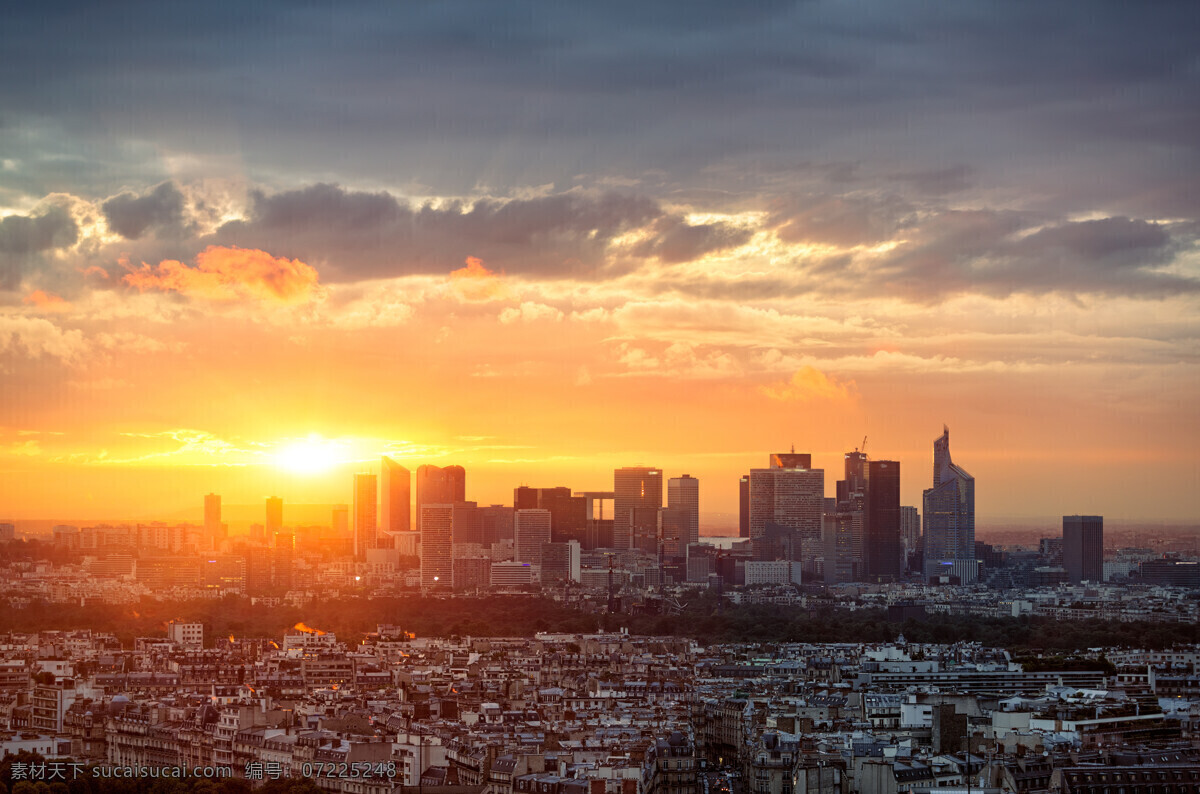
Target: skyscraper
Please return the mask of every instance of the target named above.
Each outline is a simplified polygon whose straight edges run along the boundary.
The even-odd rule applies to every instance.
[[[551,514],[549,510],[536,509],[520,509],[515,512],[514,529],[514,559],[519,562],[526,562],[541,567],[542,545],[551,542]]]
[[[942,574],[957,575],[963,584],[975,581],[977,574],[974,545],[975,527],[975,482],[973,477],[963,469],[952,462],[949,447],[949,429],[945,426],[943,435],[934,441],[934,476],[933,487],[923,492],[924,550],[924,573],[927,578]]]
[[[896,461],[868,461],[866,473],[867,490],[865,540],[864,544],[866,576],[873,581],[898,579],[902,572],[902,548],[900,534],[900,464]]]
[[[381,496],[380,527],[382,531],[392,533],[411,531],[411,475],[408,469],[400,465],[387,456],[383,456],[381,462]]]
[[[796,531],[800,540],[808,539],[819,540],[822,536],[822,519],[824,511],[824,469],[771,467],[767,469],[752,469],[750,473],[750,539],[763,538],[770,523]],[[801,462],[798,455],[793,461]]]
[[[424,590],[453,590],[453,552],[454,504],[428,504],[422,506],[418,515],[421,536],[420,557],[421,585]]]
[[[416,507],[417,529],[421,529],[422,507],[429,504],[451,504],[465,501],[465,468],[455,465],[442,468],[430,465],[423,465],[416,470]]]
[[[350,533],[350,509],[348,505],[342,504],[332,506],[331,523],[334,536],[343,541]]]
[[[283,502],[282,498],[276,497],[270,497],[266,499],[265,518],[265,534],[268,539],[272,539],[275,535],[281,531],[283,524]]]
[[[222,525],[221,496],[213,493],[205,495],[204,506],[204,530],[205,534],[204,549],[210,549],[218,545],[223,538]]]
[[[1074,583],[1103,581],[1103,516],[1074,516],[1063,516],[1062,546],[1063,566],[1066,570],[1070,581]]]
[[[749,475],[743,475],[739,480],[739,538],[750,538],[750,479]]]
[[[682,556],[688,545],[699,542],[699,480],[685,473],[682,477],[668,479],[667,504],[668,508],[681,510],[684,514],[684,522],[685,536],[680,539],[682,544],[677,555]]]
[[[614,488],[613,547],[620,549],[634,548],[633,526],[635,509],[648,508],[656,511],[662,508],[662,471],[656,468],[636,467],[623,467],[614,471]]]
[[[373,474],[355,474],[354,479],[353,502],[353,520],[354,556],[358,559],[365,559],[367,549],[376,547],[377,525],[377,477]]]

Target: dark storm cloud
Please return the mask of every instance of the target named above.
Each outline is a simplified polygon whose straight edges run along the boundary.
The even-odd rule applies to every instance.
[[[825,194],[777,200],[767,224],[774,227],[779,238],[787,242],[809,242],[848,247],[873,244],[889,240],[902,228],[914,222],[916,207],[895,196],[840,196]]]
[[[752,235],[752,230],[733,226],[724,223],[690,224],[681,216],[673,215],[660,218],[651,228],[652,236],[635,247],[633,253],[641,257],[656,257],[666,264],[675,264],[694,260],[705,254],[740,246],[746,243]]]
[[[25,216],[13,215],[0,219],[0,289],[13,289],[18,286],[26,272],[40,262],[40,254],[51,249],[67,247],[74,244],[78,238],[78,228],[76,222],[63,207],[52,207],[39,214]]]
[[[213,242],[266,249],[278,255],[296,256],[322,266],[324,280],[354,280],[419,273],[444,273],[459,267],[467,256],[481,257],[491,269],[556,277],[592,274],[606,265],[605,252],[614,235],[643,226],[665,215],[656,201],[643,197],[612,193],[595,196],[564,194],[502,202],[485,198],[468,205],[458,202],[412,208],[385,192],[370,193],[346,190],[335,185],[321,184],[275,194],[255,193],[249,219],[224,224],[214,237]],[[681,246],[671,241],[671,253],[682,253]],[[703,252],[703,240],[692,247]]]
[[[125,192],[102,203],[102,210],[110,228],[127,239],[139,239],[147,230],[152,229],[169,234],[180,234],[183,226],[184,195],[172,182],[164,182],[142,196]]]
[[[635,176],[650,168],[667,174],[668,187],[711,188],[715,174],[741,172],[750,190],[796,162],[864,161],[883,183],[919,195],[955,194],[998,182],[1043,197],[1048,211],[1105,209],[1154,217],[1200,214],[1200,199],[1184,188],[1200,171],[1200,92],[1194,43],[1200,36],[1200,17],[1192,2],[1067,4],[992,2],[931,4],[910,0],[840,2],[559,4],[467,0],[441,3],[405,3],[17,4],[0,27],[0,119],[15,127],[51,126],[71,140],[49,154],[66,156],[117,139],[154,142],[169,150],[214,157],[236,151],[251,177],[283,188],[329,179],[361,184],[425,184],[434,195],[463,195],[477,185],[568,184],[577,174]],[[84,175],[104,196],[123,184],[118,163]],[[148,166],[130,156],[126,171],[141,177]],[[1151,189],[1174,174],[1179,189]]]
[[[888,292],[898,292],[916,300],[933,301],[954,293],[981,292],[992,295],[1061,293],[1070,295],[1097,294],[1159,298],[1182,292],[1200,292],[1200,279],[1161,271],[1189,241],[1173,238],[1165,226],[1122,217],[1078,222],[1063,222],[1038,228],[1034,219],[1020,213],[988,211],[949,211],[929,219],[910,233],[910,240],[899,246],[866,274],[868,278],[884,283]]]

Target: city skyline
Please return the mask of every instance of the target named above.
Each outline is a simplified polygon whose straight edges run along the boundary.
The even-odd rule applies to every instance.
[[[1116,520],[1200,522],[1200,362],[1200,222],[1195,13],[1185,4],[1024,7],[995,4],[780,2],[745,8],[664,4],[538,7],[470,1],[440,7],[361,3],[327,16],[300,8],[246,16],[236,4],[213,3],[201,26],[181,9],[14,8],[0,35],[0,267],[0,520],[128,519],[194,510],[194,494],[222,493],[226,504],[350,503],[349,478],[385,455],[414,474],[420,465],[467,467],[479,503],[502,502],[515,485],[559,482],[606,491],[613,469],[648,464],[705,481],[704,513],[737,515],[739,477],[762,464],[762,450],[802,448],[828,473],[867,435],[871,454],[923,470],[931,429],[947,423],[979,483],[978,516],[1046,518],[1085,509]],[[922,488],[912,475],[901,483],[901,504],[920,505]]]

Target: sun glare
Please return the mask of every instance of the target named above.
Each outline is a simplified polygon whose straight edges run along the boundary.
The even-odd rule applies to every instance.
[[[304,439],[289,443],[275,454],[275,464],[281,468],[299,474],[318,474],[327,472],[342,462],[344,451],[341,445],[334,441],[328,440],[314,434]]]

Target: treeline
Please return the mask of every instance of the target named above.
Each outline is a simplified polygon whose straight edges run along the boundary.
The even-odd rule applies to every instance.
[[[1100,646],[1163,648],[1200,641],[1200,625],[1169,623],[1112,623],[1098,620],[1062,621],[1039,617],[993,618],[941,615],[891,624],[882,609],[849,610],[831,607],[808,609],[785,605],[721,605],[711,593],[695,596],[676,614],[623,614],[591,613],[572,605],[534,596],[508,596],[445,598],[346,598],[317,602],[304,607],[267,607],[242,597],[169,603],[145,600],[133,606],[76,606],[35,602],[25,609],[0,610],[0,631],[34,632],[45,629],[89,628],[114,634],[127,646],[138,636],[164,636],[167,621],[175,619],[204,624],[209,646],[223,641],[229,636],[279,638],[296,623],[335,633],[344,641],[354,642],[380,624],[391,624],[419,636],[531,636],[537,632],[587,633],[628,629],[631,633],[690,637],[705,642],[890,642],[902,634],[911,643],[950,643],[966,640],[1014,650],[1077,651]]]

